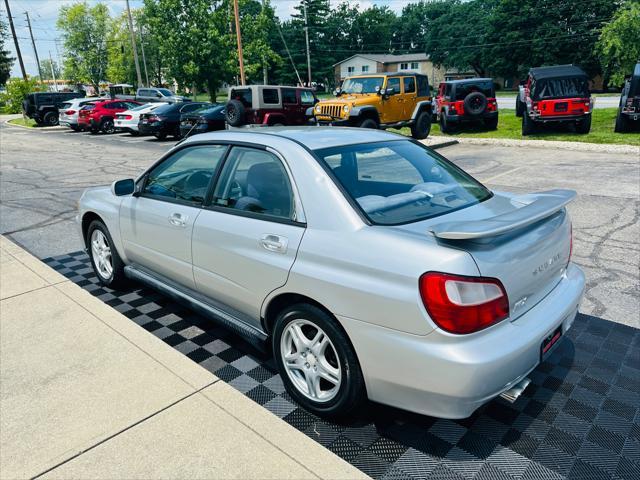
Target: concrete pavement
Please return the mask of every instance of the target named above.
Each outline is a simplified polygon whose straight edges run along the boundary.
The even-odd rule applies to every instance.
[[[274,478],[365,478],[364,474],[230,387],[213,375],[0,235],[0,478]]]

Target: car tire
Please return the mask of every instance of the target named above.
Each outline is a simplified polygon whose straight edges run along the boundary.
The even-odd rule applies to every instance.
[[[364,380],[356,354],[344,331],[332,316],[318,307],[307,304],[297,304],[287,308],[281,312],[276,320],[272,338],[273,353],[284,384],[289,394],[305,409],[320,416],[334,418],[346,418],[362,405],[367,397]],[[288,359],[285,365],[285,355]],[[318,338],[314,344],[312,340]]]
[[[165,140],[167,136],[168,135],[164,132],[158,132],[153,135],[159,140]]]
[[[619,133],[625,133],[630,131],[630,127],[629,122],[625,116],[620,112],[618,112],[615,123],[614,132]]]
[[[115,131],[115,127],[113,119],[107,118],[101,121],[100,129],[103,133],[110,134],[114,133]]]
[[[76,125],[69,125],[69,128],[75,132],[76,132],[80,131],[80,127],[79,127]]]
[[[412,138],[417,139],[423,139],[427,138],[430,132],[431,128],[431,112],[427,111],[422,111],[411,125],[411,134]]]
[[[358,123],[358,127],[360,128],[377,129],[379,128],[379,126],[375,119],[370,118],[366,118],[364,119]]]
[[[441,133],[445,134],[449,134],[453,133],[454,129],[450,122],[446,119],[446,114],[443,112],[440,116],[440,123],[439,121],[440,129]]]
[[[591,114],[589,114],[586,119],[583,120],[577,123],[576,124],[576,132],[582,134],[587,134],[590,132],[591,124]]]
[[[536,125],[534,121],[529,117],[528,113],[525,112],[523,115],[522,126],[522,136],[527,136],[536,132]]]
[[[516,117],[523,117],[525,108],[524,103],[520,100],[519,95],[516,98],[515,107]]]
[[[89,130],[91,134],[98,134],[100,130],[99,128],[94,127],[90,127],[90,129]]]
[[[481,92],[476,91],[468,94],[464,99],[464,112],[470,116],[477,117],[483,114],[486,110],[488,105],[488,101],[486,96]]]
[[[44,114],[43,121],[42,123],[47,126],[54,126],[58,125],[59,121],[58,115],[56,113],[52,112],[48,112]]]
[[[132,136],[138,136],[140,135],[139,131],[135,130],[129,130],[129,134]]]
[[[103,285],[114,289],[122,288],[126,283],[126,278],[124,272],[124,265],[115,247],[111,236],[105,224],[100,220],[93,220],[88,228],[85,241],[93,269],[99,282]]]
[[[496,130],[498,125],[498,117],[494,117],[496,118],[485,119],[484,122],[486,129],[491,130]]]
[[[237,127],[244,125],[245,121],[245,108],[242,102],[238,100],[233,99],[233,100],[228,101],[225,107],[225,117],[228,124],[232,126]]]

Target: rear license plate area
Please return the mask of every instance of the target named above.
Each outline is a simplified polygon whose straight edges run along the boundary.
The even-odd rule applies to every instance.
[[[567,102],[563,102],[561,103],[556,103],[554,106],[554,111],[557,112],[566,112],[568,109],[568,104]]]
[[[562,323],[550,334],[545,338],[541,344],[540,351],[540,358],[542,362],[549,353],[554,345],[556,345],[562,336]]]

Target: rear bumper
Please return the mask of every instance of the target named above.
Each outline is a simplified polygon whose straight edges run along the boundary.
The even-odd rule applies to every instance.
[[[138,122],[125,120],[121,120],[115,119],[114,124],[115,128],[118,129],[126,131],[138,131]]]
[[[556,287],[540,302],[513,322],[507,320],[478,333],[460,336],[436,330],[423,337],[381,327],[350,318],[338,317],[353,343],[364,374],[368,395],[371,400],[419,413],[444,418],[466,418],[482,405],[510,388],[524,378],[540,363],[542,341],[561,325],[563,336],[573,323],[584,291],[585,277],[579,267],[571,264]]]
[[[530,119],[535,122],[542,123],[565,122],[570,122],[581,121],[585,120],[591,116],[591,112],[587,114],[573,115],[565,115],[551,116],[537,115],[535,116],[529,115]]]
[[[640,112],[627,112],[621,111],[620,113],[627,118],[627,120],[635,121],[639,121],[640,119]]]
[[[138,131],[142,134],[154,134],[160,132],[162,129],[162,125],[158,123],[150,124],[145,124],[139,123],[138,126]]]
[[[492,112],[486,112],[482,114],[477,116],[461,115],[455,115],[447,114],[446,117],[447,121],[451,123],[471,123],[484,120],[497,119],[499,115],[499,111],[494,111]]]

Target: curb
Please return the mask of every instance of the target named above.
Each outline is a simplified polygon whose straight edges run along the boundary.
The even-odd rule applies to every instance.
[[[2,123],[10,127],[15,127],[25,129],[32,131],[48,131],[61,129],[62,127],[58,125],[54,126],[46,127],[27,127],[27,126],[10,123],[10,121],[15,119],[16,118],[11,118],[6,120]]]
[[[444,148],[447,147],[459,144],[460,142],[457,140],[450,140],[452,141],[447,141],[439,143],[429,144],[424,144],[426,145],[430,148],[435,150],[436,149]]]
[[[488,138],[478,138],[460,137],[456,139],[456,143],[474,145],[485,145],[515,147],[529,147],[559,149],[575,151],[588,152],[634,154],[640,154],[640,146],[621,144],[601,144],[582,142],[539,140],[522,140],[510,139]],[[449,138],[442,136],[433,136],[432,139],[439,140]],[[434,145],[440,146],[439,143]]]

